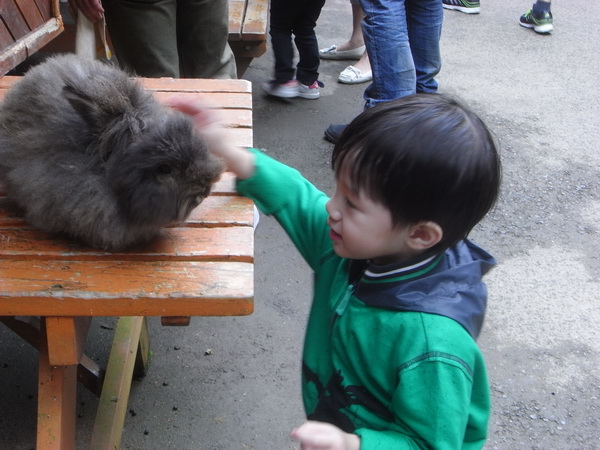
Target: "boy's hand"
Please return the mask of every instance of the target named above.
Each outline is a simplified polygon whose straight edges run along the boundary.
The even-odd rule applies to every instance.
[[[302,450],[360,450],[360,439],[357,435],[347,433],[335,426],[324,422],[308,421],[291,432],[292,437],[300,441]]]
[[[196,129],[206,141],[209,147],[213,153],[218,153],[222,145],[226,140],[226,126],[221,113],[207,100],[201,97],[192,98],[180,96],[173,96],[166,99],[164,103],[172,108],[180,111],[189,116],[192,120]]]
[[[194,98],[179,96],[174,96],[165,100],[165,104],[190,116],[196,129],[206,141],[211,152],[224,160],[229,170],[236,174],[239,179],[249,178],[254,172],[254,155],[245,149],[232,145],[227,136],[225,123],[222,116],[218,110],[206,100],[199,97]]]

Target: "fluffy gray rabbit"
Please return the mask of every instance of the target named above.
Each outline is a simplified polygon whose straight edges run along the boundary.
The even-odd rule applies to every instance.
[[[0,107],[0,179],[4,181],[7,193],[25,212],[26,221],[43,231],[63,233],[93,247],[116,251],[155,237],[164,226],[184,221],[195,207],[209,194],[212,184],[224,170],[221,161],[210,154],[204,141],[195,133],[190,119],[181,113],[162,105],[123,71],[105,63],[81,59],[74,55],[64,55],[51,58],[32,69],[10,89]]]

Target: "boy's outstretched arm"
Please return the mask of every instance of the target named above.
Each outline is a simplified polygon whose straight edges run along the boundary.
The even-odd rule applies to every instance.
[[[328,423],[313,421],[308,421],[291,432],[292,437],[300,441],[302,450],[360,450],[360,439],[357,435],[344,432],[339,428]]]
[[[193,98],[173,96],[167,99],[165,104],[190,116],[192,119],[196,129],[203,137],[206,141],[211,152],[224,160],[228,170],[234,173],[238,179],[246,179],[253,175],[255,170],[254,155],[246,149],[233,145],[227,137],[226,127],[222,118],[218,111],[213,108],[208,102],[200,97]]]

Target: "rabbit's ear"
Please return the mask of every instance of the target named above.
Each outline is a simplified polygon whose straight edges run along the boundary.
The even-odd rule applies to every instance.
[[[101,125],[103,112],[97,103],[92,98],[82,91],[71,85],[68,84],[63,87],[63,95],[75,110],[91,128],[92,130],[97,131]]]

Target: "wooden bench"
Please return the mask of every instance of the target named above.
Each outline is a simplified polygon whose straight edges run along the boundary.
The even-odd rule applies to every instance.
[[[133,372],[143,373],[146,367],[149,344],[145,316],[160,316],[167,319],[194,316],[222,316],[251,314],[253,307],[253,203],[235,193],[233,174],[226,174],[214,187],[212,193],[193,213],[185,225],[165,229],[161,237],[146,245],[120,253],[111,253],[81,246],[58,236],[50,235],[31,228],[0,191],[0,321],[39,350],[37,449],[75,449],[76,384],[78,380],[101,397],[89,449],[119,448]],[[228,123],[229,137],[236,145],[252,146],[252,102],[251,83],[245,80],[198,80],[140,79],[159,99],[171,95],[207,95],[223,112]],[[91,320],[96,316],[120,316],[107,368],[101,368],[85,355],[84,346]],[[0,101],[6,91],[19,77],[0,77]]]
[[[0,76],[5,74],[57,37],[63,30],[63,22],[59,10],[58,0],[3,0],[0,4],[0,59]]]
[[[16,43],[14,51],[5,53],[11,56],[0,62],[0,75],[4,74],[36,51],[51,52],[74,52],[75,34],[76,27],[65,6],[58,8],[56,0],[2,0],[4,6],[0,10],[0,48],[5,48]],[[229,43],[235,56],[238,76],[242,76],[253,59],[262,56],[266,51],[269,5],[269,0],[229,0]]]
[[[229,43],[235,56],[237,65],[238,77],[241,77],[251,62],[253,58],[259,57],[265,53],[267,49],[266,45],[267,39],[269,8],[269,0],[229,0]]]

